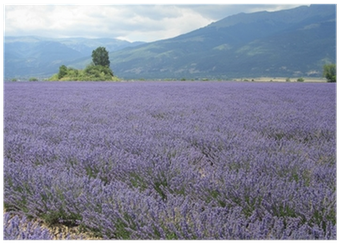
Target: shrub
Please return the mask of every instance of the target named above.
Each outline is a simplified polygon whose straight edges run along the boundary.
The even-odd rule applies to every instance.
[[[58,81],[59,80],[58,75],[59,74],[55,74],[46,80],[51,81]]]
[[[86,80],[98,81],[103,80],[112,80],[113,75],[114,76],[112,71],[108,66],[92,65],[93,64],[89,65],[84,69],[85,79]]]

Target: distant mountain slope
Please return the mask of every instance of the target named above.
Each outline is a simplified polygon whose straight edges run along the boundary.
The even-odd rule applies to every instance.
[[[58,71],[59,66],[63,64],[67,65],[71,63],[84,61],[83,65],[87,64],[93,50],[100,46],[104,46],[109,51],[115,51],[130,46],[135,46],[141,44],[141,42],[132,43],[121,40],[106,38],[97,39],[75,38],[65,38],[61,39],[51,38],[46,38],[33,36],[19,37],[12,37],[5,37],[4,44],[4,73],[7,78],[40,76],[46,77]]]
[[[112,52],[110,56],[111,62],[111,67],[119,77],[132,78],[140,77],[147,78],[157,78],[174,77],[181,78],[212,77],[277,76],[321,76],[322,65],[327,62],[336,62],[336,5],[312,5],[299,7],[294,9],[275,12],[260,12],[248,14],[243,13],[228,17],[205,27],[174,38],[146,44],[133,48]]]

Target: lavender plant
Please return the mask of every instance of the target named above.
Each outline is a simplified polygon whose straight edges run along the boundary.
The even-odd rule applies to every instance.
[[[49,225],[60,224],[79,227],[103,239],[336,239],[336,143],[335,84],[297,83],[172,82],[100,83],[90,83],[65,82],[61,83],[5,83],[4,90],[4,202],[7,211],[20,212],[31,218],[39,218]]]
[[[3,215],[4,221],[4,231],[3,229],[4,236],[4,240],[51,240],[55,237],[48,230],[48,229],[40,227],[38,224],[34,224],[27,220],[28,219],[24,216],[25,217],[20,217],[17,215],[11,217],[11,213],[4,213],[4,217]]]

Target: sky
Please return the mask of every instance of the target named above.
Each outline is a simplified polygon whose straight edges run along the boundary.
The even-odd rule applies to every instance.
[[[97,5],[80,5],[72,3],[72,1],[58,1],[58,5],[48,1],[43,1],[44,4],[30,4],[28,0],[25,4],[17,4],[13,1],[4,4],[4,36],[26,36],[30,35],[56,38],[75,37],[98,38],[116,38],[133,42],[138,41],[150,42],[174,37],[208,25],[213,22],[220,20],[228,16],[243,12],[248,13],[260,11],[274,11],[293,8],[302,5],[309,5],[307,4],[220,4],[215,3],[211,4],[207,4],[203,2],[195,1],[199,4],[181,4],[171,1],[171,4],[136,4],[130,3],[126,0],[123,3],[111,5],[95,1]],[[159,1],[156,3],[163,3]]]

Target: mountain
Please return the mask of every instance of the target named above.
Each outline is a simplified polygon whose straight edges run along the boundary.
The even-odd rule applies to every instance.
[[[109,51],[114,51],[133,46],[143,44],[143,42],[131,42],[115,39],[105,38],[97,39],[75,38],[47,38],[34,36],[16,37],[7,36],[4,40],[4,72],[5,78],[9,79],[19,77],[46,77],[50,76],[58,71],[59,66],[63,65],[68,65],[75,62],[80,64],[80,66],[85,66],[90,62],[89,58],[93,50],[100,46],[104,46]]]
[[[99,46],[105,46],[110,53],[111,67],[115,75],[121,78],[180,78],[225,78],[270,76],[297,77],[322,76],[322,68],[325,63],[336,63],[336,5],[310,5],[287,10],[272,12],[241,13],[222,19],[207,26],[173,38],[149,43],[134,43],[113,39],[85,39],[81,38],[61,39],[52,39],[33,37],[5,37],[5,77],[28,76],[47,76],[57,72],[60,65],[63,64],[77,68],[84,68],[91,60],[91,51]]]
[[[321,76],[323,64],[329,62],[336,63],[336,5],[310,5],[288,10],[273,12],[259,12],[247,14],[243,13],[231,16],[189,33],[173,38],[154,42],[110,53],[111,67],[115,74],[120,77],[129,78],[198,78],[204,77],[219,78],[235,77],[280,76],[292,77],[311,76]]]

